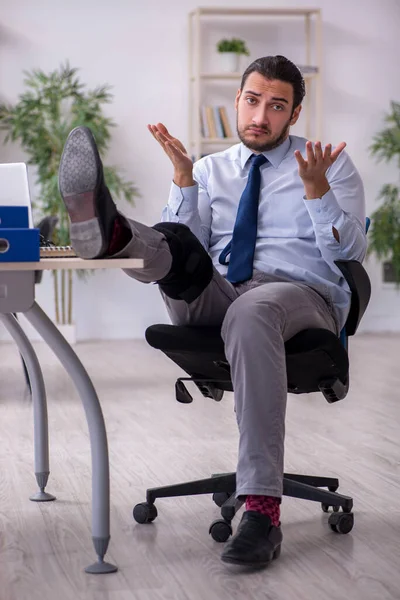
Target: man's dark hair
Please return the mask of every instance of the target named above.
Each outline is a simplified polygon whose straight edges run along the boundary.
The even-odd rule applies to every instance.
[[[275,56],[268,56],[257,59],[247,67],[242,77],[240,89],[243,90],[246,80],[251,73],[256,72],[269,80],[278,80],[290,83],[293,88],[293,110],[300,105],[305,95],[305,85],[303,77],[297,66],[288,59],[280,55]]]

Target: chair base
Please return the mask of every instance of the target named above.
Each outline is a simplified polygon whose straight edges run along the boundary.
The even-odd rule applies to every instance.
[[[244,498],[236,498],[236,473],[215,474],[206,479],[191,481],[168,486],[148,489],[146,493],[146,502],[134,508],[134,517],[137,522],[142,523],[152,522],[158,514],[154,505],[156,498],[162,498],[208,494],[213,494],[213,500],[221,509],[222,521],[215,521],[210,528],[210,533],[216,541],[224,541],[232,532],[230,524],[235,515],[244,503]],[[332,515],[329,522],[332,529],[340,533],[347,533],[352,529],[353,517],[351,513],[353,506],[353,498],[336,493],[340,482],[335,478],[322,477],[285,473],[283,483],[283,495],[321,503],[323,512],[327,512],[331,506],[336,514],[342,508],[341,515]],[[337,522],[341,517],[345,527],[340,526]],[[347,513],[347,520],[342,513]]]

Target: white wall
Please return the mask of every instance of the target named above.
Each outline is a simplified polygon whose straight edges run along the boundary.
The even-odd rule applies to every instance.
[[[62,3],[51,0],[14,0],[2,14],[0,28],[0,92],[2,101],[15,102],[23,89],[23,70],[38,67],[49,72],[68,58],[71,65],[79,67],[82,80],[92,87],[107,82],[112,85],[115,99],[106,111],[117,123],[107,162],[119,165],[140,189],[141,197],[136,200],[136,207],[127,209],[128,214],[150,225],[157,221],[168,196],[171,174],[169,163],[146,130],[146,123],[164,121],[173,133],[185,142],[187,135],[187,15],[198,3],[191,0],[149,0],[145,3],[134,0],[115,0],[109,3],[90,0],[72,0]],[[365,183],[368,213],[376,207],[375,197],[381,184],[397,180],[396,166],[379,166],[369,157],[367,149],[373,135],[382,125],[383,114],[392,99],[400,100],[400,79],[398,75],[398,35],[400,23],[400,5],[397,0],[339,0],[328,2],[314,0],[306,5],[322,8],[324,25],[324,53],[325,141],[336,143],[344,139]],[[77,282],[75,298],[75,315],[79,339],[141,337],[147,324],[168,320],[156,286],[140,284],[117,272],[100,272],[87,283]],[[378,266],[370,260],[367,265],[373,281],[374,291],[370,308],[363,322],[363,329],[400,330],[400,295],[391,288],[381,285]],[[249,61],[262,54],[281,53],[293,58],[294,47],[290,48],[276,35],[265,35],[265,49],[251,43],[250,31],[246,34],[253,52]],[[38,300],[52,313],[51,282],[48,276],[38,290]],[[300,0],[252,0],[251,6],[304,6]],[[25,159],[18,147],[0,147],[0,160],[5,162]],[[243,6],[243,1],[219,0],[209,4],[216,6]],[[227,23],[221,27],[221,34],[230,33]]]

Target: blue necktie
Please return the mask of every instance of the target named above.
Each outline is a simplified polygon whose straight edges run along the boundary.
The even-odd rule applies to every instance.
[[[232,239],[220,254],[219,259],[220,264],[227,265],[226,257],[230,254],[229,264],[227,274],[228,281],[235,283],[239,283],[251,279],[253,271],[253,264],[257,234],[258,214],[258,209],[261,177],[260,168],[267,160],[264,155],[252,155],[250,169],[247,183],[240,199]]]

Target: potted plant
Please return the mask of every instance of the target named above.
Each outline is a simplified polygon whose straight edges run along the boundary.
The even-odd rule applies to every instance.
[[[27,90],[20,95],[18,101],[14,106],[0,104],[0,129],[7,131],[4,143],[18,141],[28,157],[27,163],[34,166],[37,172],[38,197],[33,206],[36,221],[43,216],[53,216],[57,218],[52,240],[56,246],[65,246],[70,244],[68,217],[58,189],[58,173],[60,160],[65,141],[70,131],[77,126],[88,126],[94,134],[101,156],[105,155],[111,136],[111,128],[116,125],[112,120],[104,115],[102,105],[110,102],[112,98],[108,84],[87,91],[77,76],[77,68],[71,68],[68,63],[47,74],[40,70],[35,70],[25,73],[25,83]],[[54,286],[55,321],[67,335],[73,326],[72,315],[72,290],[73,282],[72,271],[52,271]],[[137,192],[133,184],[122,177],[116,167],[106,165],[104,169],[105,181],[114,196],[123,198],[132,204]],[[87,272],[81,272],[77,274],[83,276]]]
[[[223,39],[218,42],[217,49],[221,58],[221,71],[239,73],[240,71],[240,56],[243,55],[249,56],[249,51],[244,41],[238,38],[233,38],[229,39]]]
[[[396,284],[400,286],[400,190],[398,185],[390,183],[383,186],[377,198],[382,201],[381,206],[372,213],[370,233],[368,235],[370,241],[369,246],[369,253],[375,253],[380,260],[388,261]],[[400,103],[392,102],[390,111],[385,118],[386,127],[374,137],[370,149],[372,155],[377,157],[378,161],[384,160],[388,162],[395,159],[400,169]]]

